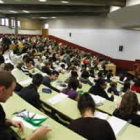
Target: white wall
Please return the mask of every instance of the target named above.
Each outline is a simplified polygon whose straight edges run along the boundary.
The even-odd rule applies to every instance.
[[[42,31],[40,30],[19,30],[19,34],[24,34],[37,35],[41,35],[42,33]],[[14,34],[15,33],[15,29],[11,29],[8,27],[4,26],[0,26],[0,34]]]
[[[72,19],[61,19],[53,20],[49,21],[49,34],[71,42],[84,47],[95,51],[103,54],[117,59],[130,60],[134,61],[136,59],[140,59],[140,32],[136,31],[129,31],[121,29],[118,29],[118,26],[107,18],[106,19],[102,18],[95,18],[91,19],[87,18],[76,18]],[[123,45],[124,46],[124,50],[125,51],[121,52],[118,51],[119,45]],[[69,33],[73,34],[71,35],[73,36],[69,37]]]
[[[14,34],[14,29],[11,29],[5,26],[0,26],[0,34]]]

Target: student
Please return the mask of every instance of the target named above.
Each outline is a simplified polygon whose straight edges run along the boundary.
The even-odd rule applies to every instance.
[[[79,81],[75,78],[71,78],[68,83],[68,87],[67,88],[62,90],[62,93],[64,93],[70,97],[68,98],[70,98],[77,101],[79,100],[79,97],[77,91],[76,91],[79,86]]]
[[[14,68],[14,66],[10,63],[5,63],[4,68],[5,71],[11,72]]]
[[[111,80],[109,79],[113,76],[112,71],[113,70],[109,70],[107,73],[107,81],[109,84]]]
[[[122,87],[122,92],[127,92],[125,91],[130,90],[130,83],[131,79],[128,77],[124,82],[123,89]]]
[[[17,140],[15,136],[10,130],[10,126],[11,126],[15,127],[19,129],[19,132],[22,132],[24,130],[24,126],[23,126],[22,122],[18,121],[14,121],[9,119],[6,119],[6,116],[4,111],[1,105],[0,106],[0,140]],[[1,71],[0,74],[0,101],[1,103],[5,103],[10,97],[11,95],[12,97],[13,91],[14,89],[16,84],[16,80],[14,76],[10,73],[9,72]],[[28,137],[27,136],[26,140],[39,140],[37,139],[42,138],[46,136],[46,134],[51,130],[47,127],[41,126],[43,127],[40,127],[33,133]]]
[[[21,69],[26,75],[31,76],[31,73],[30,75],[29,71],[32,67],[32,59],[28,57],[28,59],[27,57],[24,64],[21,68]]]
[[[56,91],[56,92],[60,92],[61,91],[57,89],[51,85],[51,82],[57,80],[59,75],[60,74],[56,71],[53,71],[49,77],[47,76],[46,75],[43,79],[43,84],[48,87]]]
[[[81,118],[75,120],[70,123],[69,128],[89,140],[116,140],[114,133],[111,127],[107,121],[94,117],[95,107],[95,103],[91,96],[87,93],[84,93],[84,94],[80,96],[80,98],[78,102],[78,108],[82,116]]]
[[[137,112],[139,107],[138,98],[137,100],[137,95],[133,92],[129,90],[130,91],[128,91],[123,95],[121,103],[119,107],[120,108],[118,108],[114,111],[113,115],[117,117],[127,121],[132,124],[137,126],[140,127],[140,115],[137,114]]]
[[[19,94],[20,98],[21,97],[29,103],[41,111],[42,111],[41,103],[40,100],[40,96],[37,90],[38,90],[38,89],[42,83],[43,81],[43,76],[40,74],[35,74],[33,77],[32,84],[31,84],[28,86],[22,89],[20,93]]]
[[[85,84],[89,84],[91,87],[93,84],[89,79],[89,72],[85,70],[82,72],[80,79],[79,77],[80,82],[81,82]]]
[[[111,97],[108,97],[108,96],[105,90],[107,86],[107,82],[103,79],[100,79],[96,82],[95,86],[93,86],[89,89],[89,93],[91,93],[95,95],[98,95],[102,97],[108,99],[106,100],[114,101],[114,93],[111,93]]]
[[[51,63],[49,62],[45,62],[45,66],[43,67],[42,68],[42,72],[47,73],[45,74],[51,75],[51,69],[50,71],[51,65]]]
[[[0,70],[1,72],[4,68],[5,62],[3,55],[0,55]]]
[[[78,80],[79,84],[78,88],[81,89],[82,88],[82,84],[81,83],[78,79],[78,75],[77,72],[73,71],[71,71],[71,77],[68,78],[68,80],[67,78],[65,82],[68,83],[70,79],[73,79],[74,78]]]
[[[112,81],[110,84],[110,86],[107,91],[110,93],[112,93],[112,91],[115,95],[119,96],[119,92],[120,93],[117,89],[117,83]]]
[[[136,83],[131,86],[131,90],[136,92],[139,93],[140,93],[140,79],[136,79],[135,82]]]
[[[66,72],[65,68],[65,64],[61,64],[61,65],[55,68],[55,70],[59,72],[60,73],[65,74]]]

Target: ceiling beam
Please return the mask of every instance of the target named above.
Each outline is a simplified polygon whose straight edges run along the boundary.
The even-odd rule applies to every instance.
[[[42,13],[38,14],[34,13],[30,14],[7,14],[6,17],[27,17],[27,18],[31,17],[29,18],[34,17],[51,17],[55,16],[56,17],[71,16],[105,16],[108,14],[104,12],[97,13],[91,12],[79,12],[73,13],[69,12],[65,13],[60,13],[56,12],[58,13]]]
[[[72,5],[74,6],[68,5],[0,5],[0,9],[3,10],[23,10],[38,11],[85,11],[83,10],[88,11],[88,10],[91,11],[107,11],[109,7],[110,6],[100,6],[102,7],[98,6],[82,6]]]

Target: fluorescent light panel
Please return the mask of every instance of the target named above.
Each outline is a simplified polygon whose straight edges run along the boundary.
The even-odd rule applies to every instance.
[[[30,12],[26,10],[21,10],[25,13],[30,13]]]
[[[46,2],[48,0],[38,0],[41,2]]]
[[[66,1],[61,1],[61,3],[65,3],[65,4],[70,2]]]
[[[12,13],[18,13],[18,12],[11,10],[9,11]]]
[[[110,8],[110,12],[116,11],[120,9],[122,7],[115,6],[111,6]]]
[[[4,1],[0,0],[0,3],[4,3]]]

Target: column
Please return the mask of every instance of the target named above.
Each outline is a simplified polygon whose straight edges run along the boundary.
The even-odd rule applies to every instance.
[[[17,37],[18,33],[18,17],[15,17],[15,34]]]

